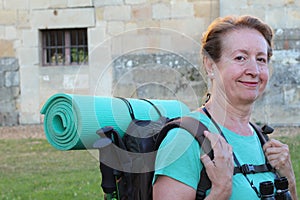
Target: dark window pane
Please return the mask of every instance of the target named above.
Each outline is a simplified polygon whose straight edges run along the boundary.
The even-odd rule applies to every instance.
[[[42,30],[43,44],[43,65],[61,65],[80,64],[87,63],[88,54],[87,37],[87,29],[57,29],[53,30]]]

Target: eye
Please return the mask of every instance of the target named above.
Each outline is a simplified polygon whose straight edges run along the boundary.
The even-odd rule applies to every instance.
[[[262,57],[261,58],[257,58],[257,61],[263,64],[267,64],[267,59]]]
[[[237,61],[245,61],[247,59],[243,56],[236,56],[235,59]]]

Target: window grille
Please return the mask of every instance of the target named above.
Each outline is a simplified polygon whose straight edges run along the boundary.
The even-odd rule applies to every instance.
[[[43,66],[71,65],[79,65],[88,63],[88,56],[87,33],[87,29],[54,29],[50,30],[42,30],[42,41],[43,39],[42,47],[43,51],[42,56]]]

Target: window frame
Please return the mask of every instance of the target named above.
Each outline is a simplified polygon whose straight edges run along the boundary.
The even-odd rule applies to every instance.
[[[42,50],[41,54],[42,54],[41,58],[42,66],[54,66],[87,65],[88,63],[88,58],[89,54],[88,49],[88,41],[87,28],[73,28],[69,29],[45,29],[41,30]]]

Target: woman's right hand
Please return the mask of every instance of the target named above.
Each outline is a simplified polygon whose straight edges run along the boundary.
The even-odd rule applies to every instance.
[[[211,143],[212,148],[214,152],[214,158],[212,161],[207,154],[201,155],[201,160],[206,170],[208,176],[212,184],[211,191],[209,195],[204,199],[229,199],[232,191],[232,181],[234,166],[233,156],[231,144],[230,146],[221,135],[217,134],[210,133],[209,131],[204,131],[204,134]]]

